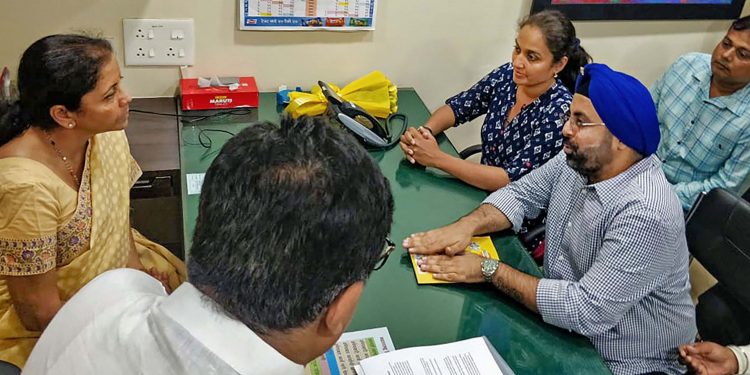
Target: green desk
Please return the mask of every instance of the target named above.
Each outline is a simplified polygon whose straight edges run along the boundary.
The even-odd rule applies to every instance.
[[[397,250],[382,269],[373,273],[368,281],[357,312],[348,330],[356,330],[387,326],[397,348],[444,343],[483,335],[488,337],[516,374],[609,374],[601,358],[586,338],[545,324],[540,317],[487,285],[418,286],[408,256]],[[371,153],[390,182],[395,202],[395,210],[391,238],[397,243],[411,233],[435,228],[449,223],[475,208],[487,194],[440,173],[413,167],[403,160],[401,150],[397,147],[388,151],[376,151]],[[198,131],[195,126],[182,126],[181,167],[185,187],[185,173],[204,173],[229,134],[210,133],[214,145],[208,150],[197,144]],[[493,239],[503,261],[525,272],[540,276],[539,270],[514,236],[502,235]],[[426,121],[430,113],[414,90],[402,89],[399,93],[399,110],[409,116],[410,124],[416,126]],[[188,250],[196,219],[199,195],[186,195],[183,187],[183,203],[185,243]],[[274,94],[261,94],[258,119],[275,121],[278,117]],[[203,121],[200,127],[225,130],[236,133],[249,124],[241,122],[230,124],[219,121]],[[446,137],[441,135],[439,141],[441,149],[455,155],[456,151]]]

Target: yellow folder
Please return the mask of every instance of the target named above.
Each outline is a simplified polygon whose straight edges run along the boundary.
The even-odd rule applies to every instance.
[[[496,260],[500,259],[498,254],[490,237],[486,236],[480,236],[476,237],[473,237],[471,242],[465,251],[471,253]],[[435,279],[431,273],[421,271],[417,263],[417,260],[424,256],[411,254],[411,261],[417,280],[418,284],[429,284],[452,283],[454,282]]]

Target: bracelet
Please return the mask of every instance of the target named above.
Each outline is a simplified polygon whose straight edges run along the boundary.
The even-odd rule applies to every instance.
[[[423,126],[425,125],[421,126],[420,125],[420,129],[425,129],[430,132],[430,134],[434,136],[434,133],[432,129],[427,126]]]

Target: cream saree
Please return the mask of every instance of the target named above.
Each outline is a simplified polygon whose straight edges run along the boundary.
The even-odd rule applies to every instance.
[[[97,134],[89,143],[80,189],[77,193],[44,165],[31,159],[13,157],[0,159],[0,278],[0,342],[0,359],[23,366],[41,332],[26,330],[15,311],[4,277],[40,274],[55,270],[57,274],[57,284],[61,300],[66,301],[90,280],[108,270],[125,267],[128,259],[132,231],[140,260],[146,269],[155,268],[169,274],[169,284],[174,290],[186,277],[185,265],[165,248],[148,240],[129,226],[129,189],[142,172],[131,156],[124,131]]]

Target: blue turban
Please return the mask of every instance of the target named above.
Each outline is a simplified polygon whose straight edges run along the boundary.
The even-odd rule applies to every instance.
[[[646,87],[634,77],[614,70],[603,64],[592,63],[585,66],[583,72],[577,79],[575,92],[584,95],[591,100],[596,111],[602,119],[609,131],[622,142],[645,157],[653,154],[656,150],[660,140],[659,124],[653,99]]]

